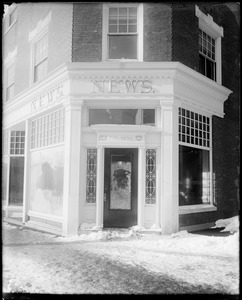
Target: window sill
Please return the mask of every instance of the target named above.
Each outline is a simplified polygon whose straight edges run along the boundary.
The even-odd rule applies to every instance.
[[[214,206],[210,204],[198,204],[200,205],[196,205],[180,206],[179,209],[179,214],[187,214],[203,212],[217,211],[217,208]]]
[[[17,21],[17,19],[5,30],[4,34],[5,36],[14,25]]]

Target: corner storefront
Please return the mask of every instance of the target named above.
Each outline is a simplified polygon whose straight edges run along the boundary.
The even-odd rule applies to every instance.
[[[65,63],[41,82],[35,84],[4,107],[4,142],[3,171],[4,203],[3,208],[5,218],[21,222],[28,226],[67,236],[77,234],[80,227],[85,223],[98,228],[109,227],[128,227],[137,225],[145,230],[156,230],[165,235],[179,230],[179,214],[216,211],[213,192],[212,148],[212,128],[211,119],[213,115],[223,117],[223,104],[231,91],[180,63],[173,62],[155,63],[120,62],[106,63]]]

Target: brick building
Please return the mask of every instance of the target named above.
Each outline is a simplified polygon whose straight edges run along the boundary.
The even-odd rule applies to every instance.
[[[3,217],[8,221],[64,235],[75,235],[84,227],[99,228],[139,226],[141,230],[156,231],[167,234],[183,229],[191,231],[210,227],[217,219],[231,217],[239,213],[239,64],[239,8],[237,3],[206,2],[200,3],[24,3],[7,6],[3,18],[3,64],[2,185]]]

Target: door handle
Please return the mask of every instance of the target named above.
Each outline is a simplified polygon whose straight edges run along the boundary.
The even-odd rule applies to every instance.
[[[104,193],[104,201],[106,201],[106,193]]]

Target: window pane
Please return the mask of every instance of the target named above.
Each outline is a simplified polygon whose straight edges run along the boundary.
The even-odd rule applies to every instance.
[[[90,109],[89,112],[89,127],[90,125],[99,124],[128,124],[139,125],[143,123],[143,124],[150,125],[155,125],[155,109],[147,109],[143,110],[143,122],[141,122],[141,110],[139,109]]]
[[[143,112],[143,124],[149,125],[147,124],[154,125],[155,125],[155,110],[153,109],[144,109]]]
[[[120,36],[109,36],[109,59],[137,59],[137,36],[131,35],[133,36],[118,35]]]
[[[199,72],[204,75],[205,75],[205,57],[201,55],[199,55]]]
[[[179,148],[179,205],[193,205],[198,204],[209,203],[210,195],[210,179],[209,156],[209,151],[180,145]]]

